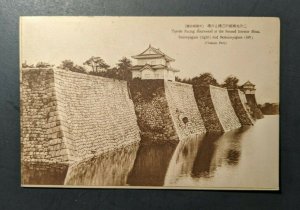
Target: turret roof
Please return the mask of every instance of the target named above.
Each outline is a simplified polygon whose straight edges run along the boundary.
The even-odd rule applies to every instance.
[[[243,84],[242,86],[256,86],[248,80],[248,81]]]
[[[168,61],[175,61],[174,59],[168,56],[162,52],[159,48],[155,48],[150,45],[149,46],[146,50],[139,54],[131,57],[136,59],[151,58],[158,58],[163,57]]]

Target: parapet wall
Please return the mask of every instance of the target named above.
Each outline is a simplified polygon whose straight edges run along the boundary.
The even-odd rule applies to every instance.
[[[180,139],[186,138],[194,134],[202,134],[206,132],[203,120],[198,109],[195,99],[192,85],[177,82],[165,81],[165,91],[170,111],[175,127]]]
[[[205,86],[193,86],[196,101],[200,112],[204,122],[206,128],[208,132],[224,132],[241,127],[238,117],[236,115],[231,103],[226,89],[213,86],[210,85],[209,87]]]
[[[21,106],[22,140],[22,160],[34,162],[59,162],[70,163],[77,160],[81,160],[97,154],[103,153],[130,145],[140,141],[140,136],[133,104],[129,96],[126,82],[56,69],[33,69],[29,70],[22,70],[22,77],[21,96],[22,102]]]
[[[244,93],[241,91],[237,89],[232,89],[227,91],[232,105],[237,116],[238,116],[239,120],[242,125],[253,125],[253,120],[250,114],[250,107],[248,106],[246,98]]]

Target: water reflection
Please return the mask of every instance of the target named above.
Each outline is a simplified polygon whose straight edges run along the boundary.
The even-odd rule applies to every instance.
[[[162,144],[156,143],[148,143],[150,142],[144,144],[142,141],[132,170],[129,175],[128,180],[128,185],[141,186],[161,186],[164,184],[164,180],[167,169],[171,158],[176,146],[175,144],[167,143]]]
[[[116,151],[107,153],[98,157],[93,158],[75,165],[72,165],[69,169],[65,179],[65,185],[105,186],[119,186],[126,185],[127,181],[128,174],[131,170],[135,160],[138,148],[138,144],[136,144]]]
[[[49,164],[35,163],[37,164],[22,163],[21,170],[21,182],[22,184],[43,185],[63,185],[67,173],[68,167],[65,165],[53,164]]]
[[[219,139],[221,135],[219,134],[209,134],[205,136],[204,137],[199,145],[193,165],[192,171],[191,172],[191,176],[194,177],[205,177],[207,178],[212,176],[217,166],[216,155],[215,156],[216,150],[216,141],[219,140]]]
[[[22,164],[22,184],[29,184],[63,185],[107,186],[169,186],[214,187],[240,187],[271,186],[278,181],[278,152],[278,118],[265,117],[264,119],[257,122],[255,126],[245,127],[228,132],[224,134],[210,134],[193,136],[182,141],[177,144],[165,143],[151,143],[142,141],[141,144],[128,147],[80,162],[70,167],[53,165],[49,166],[45,165],[34,165]],[[269,132],[272,129],[277,132]]]

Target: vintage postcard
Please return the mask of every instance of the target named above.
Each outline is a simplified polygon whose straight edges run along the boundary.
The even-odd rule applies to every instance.
[[[20,101],[21,123],[21,185],[25,187],[143,188],[256,190],[279,190],[279,63],[280,23],[279,18],[257,17],[20,17]]]

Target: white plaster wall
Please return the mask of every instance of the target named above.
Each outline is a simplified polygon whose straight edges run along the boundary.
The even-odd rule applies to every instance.
[[[166,65],[166,63],[165,59],[161,58],[148,59],[148,58],[146,59],[138,59],[137,61],[137,65],[143,65],[147,64],[152,65],[160,65],[158,64]]]

